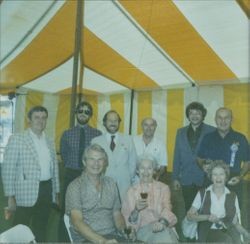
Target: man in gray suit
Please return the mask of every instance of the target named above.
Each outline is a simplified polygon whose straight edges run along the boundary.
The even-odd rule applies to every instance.
[[[46,241],[46,231],[52,200],[59,204],[59,182],[58,167],[54,143],[45,135],[44,130],[46,126],[46,122],[48,117],[48,113],[47,109],[41,106],[34,106],[28,113],[28,119],[30,128],[23,132],[15,134],[11,136],[5,150],[3,163],[2,166],[2,177],[5,196],[8,196],[8,207],[9,211],[15,211],[14,221],[13,225],[22,224],[30,226],[38,242],[42,242]]]
[[[96,137],[92,140],[92,144],[95,143],[100,145],[108,153],[109,164],[106,170],[105,175],[112,177],[117,183],[120,194],[121,200],[124,198],[128,189],[133,182],[135,176],[136,170],[136,164],[137,156],[135,148],[132,137],[128,135],[123,135],[118,132],[121,120],[119,114],[113,110],[109,110],[104,116],[103,120],[103,124],[108,132],[100,136]]]

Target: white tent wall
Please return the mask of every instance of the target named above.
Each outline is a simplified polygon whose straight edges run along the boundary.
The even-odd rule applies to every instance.
[[[250,138],[249,121],[249,96],[250,84],[243,84],[241,85],[209,86],[180,89],[175,89],[152,91],[135,92],[133,108],[132,135],[141,134],[141,129],[140,124],[142,119],[146,117],[153,117],[157,120],[158,124],[156,135],[167,144],[169,171],[172,171],[172,161],[176,130],[189,123],[185,117],[185,108],[191,101],[198,101],[204,104],[208,111],[205,122],[214,126],[214,116],[216,109],[223,106],[233,109],[234,119],[233,127],[244,134],[248,139]],[[59,150],[59,143],[62,132],[69,127],[70,105],[70,95],[54,95],[46,93],[39,93],[27,90],[22,90],[22,94],[26,93],[26,95],[19,95],[17,98],[15,126],[15,131],[22,131],[27,125],[26,116],[27,112],[32,106],[40,104],[44,105],[49,110],[49,116],[46,131],[55,140],[58,152]],[[94,96],[87,95],[83,98],[93,104],[94,114],[90,122],[90,124],[105,132],[102,122],[103,115],[110,109],[114,109],[121,115],[122,121],[120,131],[129,134],[130,104],[130,92],[127,91],[123,93]]]

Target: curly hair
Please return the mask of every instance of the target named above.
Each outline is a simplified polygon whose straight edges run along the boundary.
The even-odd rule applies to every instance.
[[[212,177],[212,173],[215,168],[222,168],[224,170],[226,177],[226,182],[229,178],[230,174],[230,170],[228,165],[222,160],[213,160],[215,161],[211,161],[210,166],[208,172],[208,176],[211,181]]]
[[[185,113],[186,113],[186,117],[189,118],[189,114],[190,110],[198,110],[202,112],[203,121],[207,113],[207,110],[202,103],[197,102],[193,102],[191,103],[188,105],[187,105]]]

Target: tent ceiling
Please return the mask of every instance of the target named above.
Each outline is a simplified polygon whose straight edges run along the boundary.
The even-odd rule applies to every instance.
[[[83,79],[83,89],[95,93],[115,92],[130,89],[159,89],[167,87],[189,86],[193,83],[197,85],[249,82],[249,20],[245,13],[250,7],[245,0],[238,0],[239,4],[234,0],[172,1],[164,0],[132,1],[122,0],[118,1],[84,0],[84,7],[82,33],[82,44],[79,80]],[[1,75],[0,79],[1,91],[6,92],[14,90],[18,87],[25,87],[46,92],[64,92],[70,89],[72,81],[73,56],[75,39],[76,1],[9,1],[3,0],[0,6],[1,28],[1,43],[0,47]]]

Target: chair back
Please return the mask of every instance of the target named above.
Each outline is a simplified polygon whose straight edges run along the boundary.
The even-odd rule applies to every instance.
[[[64,214],[64,223],[68,233],[69,238],[70,238],[71,243],[73,243],[73,241],[70,230],[70,220],[68,215]]]
[[[36,243],[35,238],[35,237],[29,227],[25,225],[19,224],[11,228],[0,234],[0,243]]]

